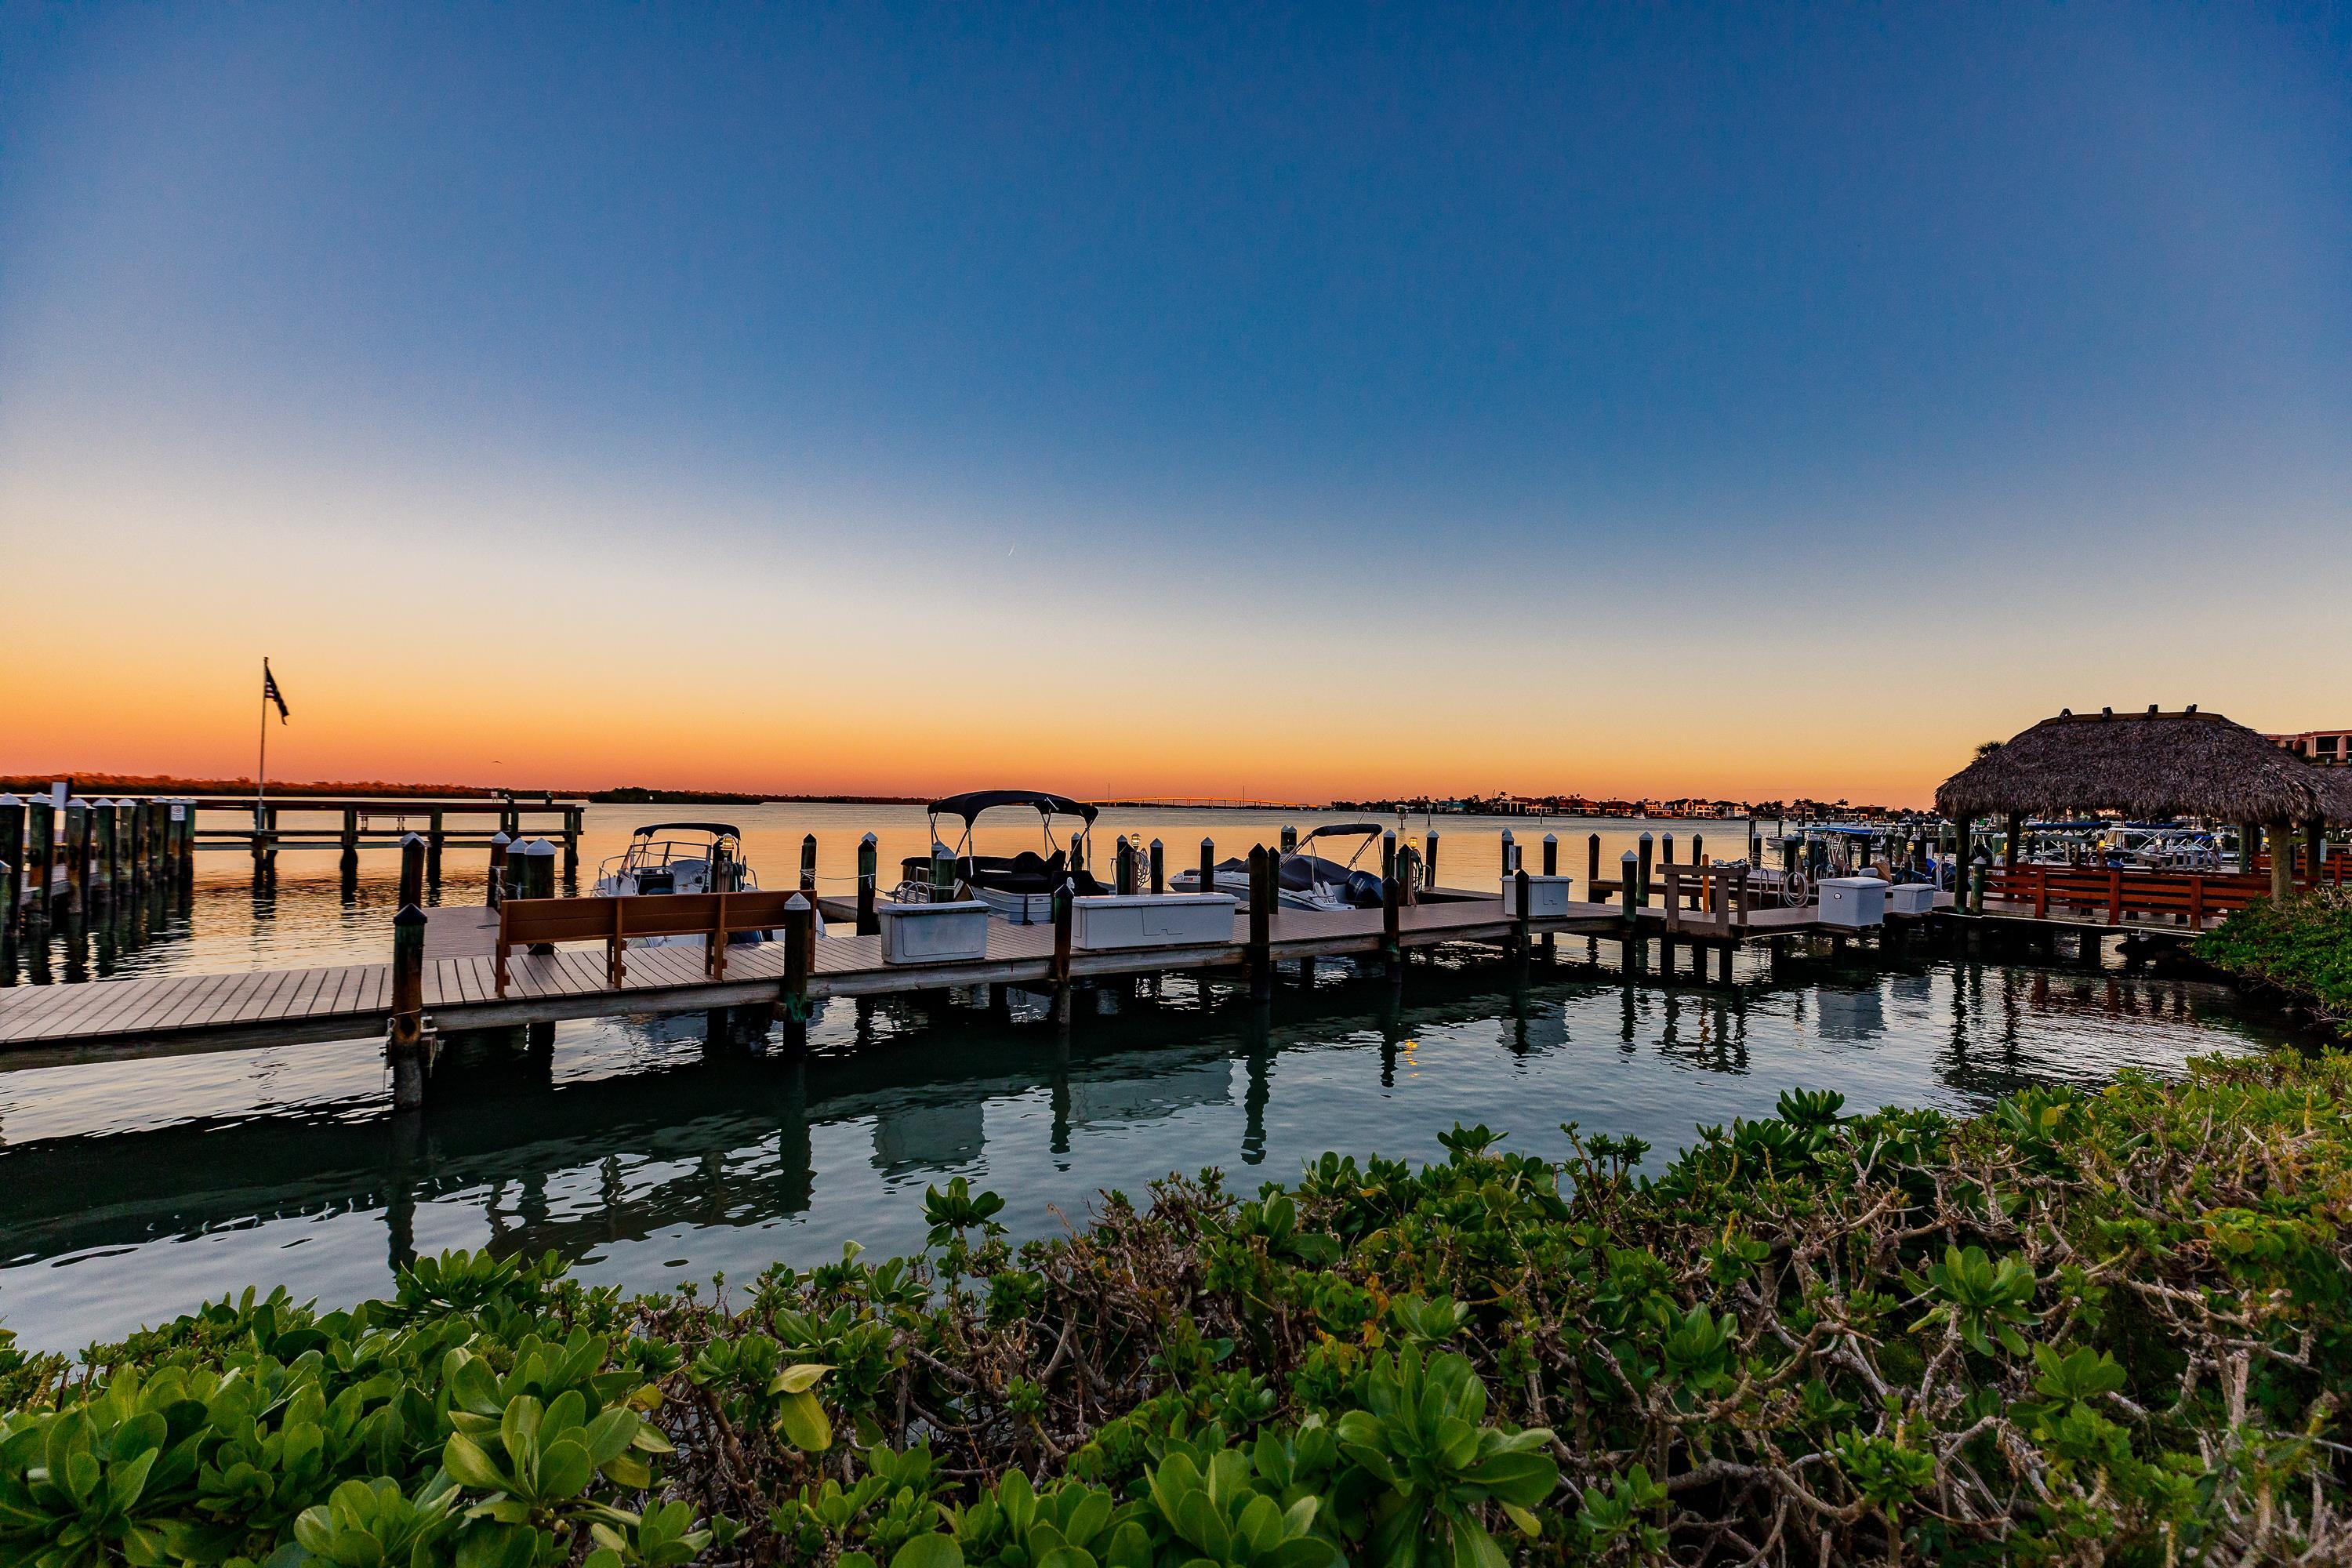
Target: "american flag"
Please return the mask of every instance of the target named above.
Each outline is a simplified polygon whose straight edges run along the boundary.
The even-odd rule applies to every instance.
[[[265,658],[265,674],[263,696],[266,702],[274,702],[280,715],[281,724],[286,723],[290,716],[287,703],[269,667],[268,661]]]

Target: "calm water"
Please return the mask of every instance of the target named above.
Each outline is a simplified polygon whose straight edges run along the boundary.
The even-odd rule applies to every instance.
[[[1455,1120],[1511,1129],[1513,1147],[1558,1153],[1563,1121],[1678,1147],[1696,1124],[1763,1114],[1789,1085],[1841,1089],[1858,1107],[1898,1103],[1966,1110],[2021,1081],[2099,1082],[2126,1064],[2174,1069],[2190,1054],[2252,1048],[2273,1037],[2210,988],[2100,974],[1939,965],[1776,991],[1745,1000],[1543,978],[1519,991],[1472,952],[1413,972],[1402,1011],[1386,1009],[1387,988],[1327,965],[1311,992],[1287,981],[1269,1010],[1180,977],[1105,1017],[1081,1018],[1066,1046],[1048,1026],[996,1024],[971,1007],[832,1004],[813,1028],[807,1058],[769,1059],[755,1045],[708,1049],[700,1018],[562,1025],[550,1065],[500,1053],[450,1064],[421,1116],[393,1117],[378,1049],[371,1041],[0,1074],[0,1319],[31,1346],[77,1349],[252,1282],[341,1302],[383,1289],[394,1257],[457,1246],[562,1252],[589,1277],[642,1288],[835,1256],[852,1238],[887,1254],[919,1245],[923,1187],[959,1173],[1004,1194],[1016,1235],[1048,1233],[1107,1187],[1139,1192],[1156,1174],[1217,1164],[1250,1181],[1295,1175],[1300,1161],[1328,1147],[1423,1157]],[[273,895],[208,871],[188,929],[131,957],[150,969],[208,969],[379,954],[389,914],[376,867],[347,905],[329,851],[315,873],[289,857]],[[858,831],[881,832],[886,865],[923,843],[920,815],[866,806],[740,809],[752,860],[773,884],[788,881],[801,832],[817,831],[824,875],[846,876]],[[1206,813],[1130,817],[1145,834],[1243,847],[1272,834],[1272,822]],[[1444,824],[1440,873],[1448,883],[1492,883],[1499,825]],[[588,863],[659,810],[595,813]],[[1561,831],[1567,868],[1582,876],[1581,824]],[[1737,844],[1741,826],[1706,824],[1710,843]]]

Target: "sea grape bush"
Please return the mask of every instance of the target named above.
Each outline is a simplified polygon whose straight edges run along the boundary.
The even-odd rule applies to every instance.
[[[1157,1184],[1147,1205],[1108,1193],[1087,1226],[1016,1248],[1001,1230],[998,1198],[959,1181],[930,1195],[931,1246],[915,1259],[839,1261],[634,1300],[569,1279],[556,1264],[453,1253],[404,1270],[391,1299],[327,1314],[250,1292],[71,1363],[0,1350],[0,1560],[44,1564],[677,1568],[692,1562],[897,1568],[1503,1568],[1509,1563],[2344,1561],[2352,1289],[2343,1228],[2352,1200],[2351,1058],[2199,1062],[2180,1083],[2129,1076],[2101,1094],[2029,1089],[1968,1121],[1919,1110],[1853,1115],[1835,1095],[1791,1091],[1770,1118],[1713,1129],[1653,1177],[1639,1142],[1570,1134],[1567,1161],[1535,1158],[1486,1127],[1452,1130],[1432,1164],[1326,1154],[1290,1186],[1234,1193],[1215,1171]]]
[[[2352,889],[2330,885],[2283,900],[2255,900],[2200,938],[2194,947],[2198,957],[2242,979],[2278,988],[2305,1001],[2340,1036],[2352,1040]]]

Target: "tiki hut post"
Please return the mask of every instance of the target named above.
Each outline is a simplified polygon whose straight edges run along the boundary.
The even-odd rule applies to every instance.
[[[2003,858],[2004,868],[2012,871],[2017,868],[2026,816],[2022,812],[2012,810],[2007,814],[2005,823],[2006,839]]]
[[[2295,827],[2294,821],[2284,816],[2272,819],[2269,831],[2271,859],[2271,894],[2273,900],[2283,901],[2294,897],[2296,847],[2294,840]]]

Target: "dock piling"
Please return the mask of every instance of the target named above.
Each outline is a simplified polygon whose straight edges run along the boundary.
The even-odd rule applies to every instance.
[[[1650,900],[1651,875],[1655,847],[1652,834],[1645,830],[1638,838],[1638,868],[1637,902],[1645,908]]]
[[[394,1079],[394,1109],[412,1110],[423,1106],[427,1054],[422,1028],[423,971],[426,918],[421,906],[405,901],[395,916],[392,984],[392,1013],[384,1052]]]
[[[1199,868],[1199,890],[1202,892],[1214,892],[1215,889],[1215,866],[1213,843],[1210,837],[1205,837],[1201,840]]]
[[[804,891],[814,892],[817,885],[818,842],[814,833],[804,835],[801,847],[798,887]]]
[[[64,810],[63,845],[66,858],[65,911],[69,936],[78,931],[86,911],[89,848],[89,809],[87,802],[79,797],[69,797]]]
[[[1392,980],[1401,981],[1402,973],[1401,931],[1402,886],[1395,876],[1391,875],[1383,879],[1382,960],[1385,973]]]
[[[495,910],[503,902],[506,893],[507,864],[510,839],[503,830],[493,836],[488,845],[488,866],[486,890],[486,904]]]
[[[810,1011],[808,990],[813,956],[814,917],[813,906],[805,896],[796,891],[785,905],[785,966],[780,998],[789,1027],[795,1036],[803,1036]]]
[[[1072,928],[1076,893],[1075,878],[1066,877],[1063,886],[1055,893],[1053,908],[1053,1016],[1056,1025],[1066,1029],[1072,1019],[1071,973]]]
[[[879,927],[876,905],[878,866],[877,838],[869,831],[861,837],[857,852],[857,869],[856,933],[861,935],[878,934]]]
[[[359,812],[355,807],[346,806],[341,813],[341,852],[339,868],[342,879],[347,886],[355,881],[359,864]]]
[[[562,875],[567,886],[576,887],[579,871],[579,845],[582,835],[584,813],[583,808],[572,805],[564,808]]]
[[[1161,840],[1156,837],[1149,845],[1149,863],[1150,890],[1154,896],[1165,893],[1165,871],[1164,847]]]
[[[1118,837],[1115,850],[1114,877],[1114,891],[1121,896],[1131,895],[1136,891],[1136,848],[1127,836],[1123,834]]]
[[[1639,858],[1634,850],[1626,850],[1621,858],[1619,892],[1622,936],[1621,940],[1621,966],[1629,979],[1641,964],[1637,908]]]
[[[1439,834],[1433,829],[1425,833],[1423,846],[1423,887],[1432,887],[1435,885],[1438,859]]]
[[[1382,876],[1385,880],[1394,880],[1398,874],[1398,846],[1397,836],[1394,831],[1385,831],[1382,837]]]
[[[1245,958],[1254,998],[1263,999],[1271,995],[1273,976],[1270,952],[1271,931],[1271,909],[1276,898],[1276,853],[1261,844],[1253,847],[1249,858],[1249,938]]]
[[[400,842],[401,854],[398,902],[401,907],[420,906],[424,904],[427,858],[427,843],[418,835],[413,832],[404,836]]]
[[[428,883],[435,888],[438,887],[442,879],[443,857],[446,838],[445,810],[436,805],[428,814],[425,873]]]
[[[1507,826],[1500,834],[1500,877],[1508,879],[1517,868],[1517,846],[1513,831]]]

